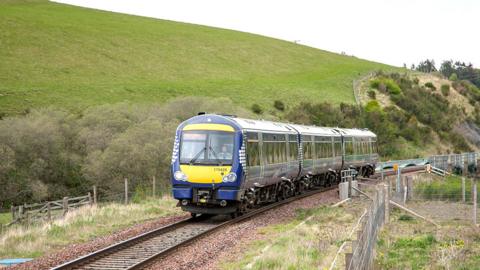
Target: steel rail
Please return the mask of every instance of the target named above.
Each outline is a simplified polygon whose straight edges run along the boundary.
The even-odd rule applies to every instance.
[[[89,264],[93,264],[97,261],[108,256],[115,256],[115,254],[132,248],[136,245],[163,235],[167,233],[183,227],[189,224],[200,224],[201,220],[206,218],[201,216],[196,218],[188,218],[166,226],[146,232],[140,235],[136,236],[83,256],[55,267],[51,270],[80,269],[139,269],[149,264],[158,258],[167,254],[176,249],[217,230],[228,225],[236,223],[282,205],[323,192],[336,188],[336,185],[326,188],[322,188],[314,189],[305,193],[292,197],[254,209],[242,215],[230,220],[225,221],[197,233],[196,234],[157,252],[153,255],[142,258],[138,262],[132,263],[125,259],[111,260],[116,261],[116,265],[95,268],[94,266],[82,268],[82,266],[86,266]],[[131,260],[137,260],[140,258],[135,258]]]

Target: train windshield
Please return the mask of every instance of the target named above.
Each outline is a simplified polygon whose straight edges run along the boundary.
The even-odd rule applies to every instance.
[[[234,143],[234,134],[230,132],[214,131],[184,131],[182,135],[180,154],[180,163],[185,164],[194,164],[217,165],[227,165],[232,164]]]

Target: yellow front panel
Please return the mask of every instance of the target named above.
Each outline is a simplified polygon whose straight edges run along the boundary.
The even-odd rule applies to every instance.
[[[191,130],[210,130],[221,131],[234,132],[234,128],[232,126],[223,124],[210,124],[206,123],[204,124],[192,124],[186,125],[183,129],[184,131]]]
[[[223,176],[228,174],[231,170],[231,166],[212,166],[190,165],[180,165],[181,171],[187,176],[188,182],[195,183],[221,183]]]

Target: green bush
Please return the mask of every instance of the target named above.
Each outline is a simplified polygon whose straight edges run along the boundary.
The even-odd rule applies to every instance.
[[[274,106],[277,110],[282,111],[286,110],[285,109],[285,105],[282,101],[278,100],[275,100],[274,102]]]
[[[432,82],[427,82],[426,84],[425,82],[425,87],[426,87],[432,90],[436,90],[436,88],[433,84]]]
[[[368,90],[367,95],[368,93],[368,96],[372,99],[376,99],[376,92],[373,90]]]
[[[262,114],[263,112],[263,110],[260,105],[255,103],[255,105],[254,103],[251,107],[251,110],[256,114]]]
[[[446,84],[442,84],[441,87],[441,91],[444,96],[448,96],[450,92],[450,85]]]
[[[456,73],[452,73],[449,78],[450,81],[457,81],[458,79],[458,77]]]
[[[398,84],[392,79],[391,78],[381,77],[383,78],[378,78],[370,80],[370,86],[373,88],[378,90],[382,92],[387,92],[392,95],[398,95],[402,93],[402,91]]]
[[[372,101],[369,101],[365,107],[365,111],[370,112],[377,111],[381,111],[381,108],[379,102],[375,100],[370,100]]]

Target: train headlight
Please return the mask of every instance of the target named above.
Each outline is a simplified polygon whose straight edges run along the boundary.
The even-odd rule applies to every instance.
[[[187,177],[184,173],[180,171],[176,171],[174,174],[174,178],[179,181],[187,181]]]
[[[237,175],[234,173],[232,172],[224,176],[222,180],[224,181],[222,182],[233,182],[237,179]]]

